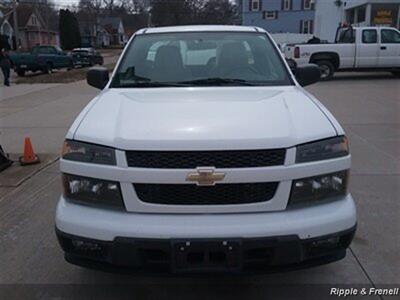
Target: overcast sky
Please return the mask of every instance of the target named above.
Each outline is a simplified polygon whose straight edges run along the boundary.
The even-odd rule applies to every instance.
[[[54,0],[55,3],[65,5],[74,5],[78,3],[80,1],[78,0]]]

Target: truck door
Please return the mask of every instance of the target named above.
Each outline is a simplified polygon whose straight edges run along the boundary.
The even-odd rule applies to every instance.
[[[388,68],[396,67],[400,67],[400,32],[394,29],[388,28],[384,28],[386,29],[381,29],[380,39],[379,56],[379,67],[385,67],[383,68],[390,67]]]
[[[53,47],[50,46],[46,48],[48,48],[49,58],[54,68],[58,68],[60,65],[60,61],[59,61],[56,49]]]
[[[362,68],[377,67],[378,65],[379,48],[378,37],[378,33],[376,29],[364,29],[361,33],[361,38],[357,44],[356,49],[356,68]]]
[[[340,44],[339,48],[340,54],[340,68],[352,68],[356,66],[356,40],[355,36],[358,32],[354,29],[350,27],[343,28],[339,28],[337,33],[336,40],[336,44]]]

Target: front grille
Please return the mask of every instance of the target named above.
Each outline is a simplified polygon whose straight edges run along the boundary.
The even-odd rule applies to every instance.
[[[152,168],[185,169],[190,169],[203,166],[212,166],[218,168],[240,168],[263,167],[280,165],[284,165],[286,149],[269,149],[267,150],[248,150],[226,151],[127,151],[126,154],[128,165],[129,167]]]
[[[267,201],[273,198],[278,186],[278,182],[267,182],[265,183],[251,183],[229,184],[220,184],[213,186],[199,186],[191,184],[133,184],[137,195],[140,200],[147,203],[173,205],[216,205],[243,204],[254,203]]]

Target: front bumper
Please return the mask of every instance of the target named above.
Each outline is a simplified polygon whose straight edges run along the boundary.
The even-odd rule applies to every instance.
[[[309,207],[275,212],[232,214],[149,214],[114,211],[74,204],[61,197],[57,208],[56,219],[57,234],[61,245],[65,252],[67,261],[83,266],[108,269],[113,268],[141,271],[148,270],[167,272],[177,272],[229,271],[236,272],[259,271],[264,272],[300,268],[327,263],[343,258],[354,234],[356,223],[356,213],[353,198],[349,195],[342,199]],[[176,245],[185,247],[187,243],[197,245],[193,255],[198,257],[199,265],[191,266],[187,258],[177,255]],[[221,259],[215,264],[209,264],[208,253],[213,253]],[[222,245],[224,244],[237,249],[233,257]],[[183,268],[176,262],[184,260]],[[225,265],[233,261],[233,265]]]
[[[172,273],[177,274],[215,272],[244,273],[265,273],[292,270],[320,265],[336,261],[345,257],[347,248],[353,239],[356,226],[345,231],[321,237],[302,240],[294,235],[257,238],[213,239],[143,239],[119,237],[109,242],[84,238],[66,234],[56,229],[59,242],[65,252],[65,258],[68,262],[85,267],[109,271],[144,273]]]
[[[347,230],[356,224],[356,207],[350,194],[341,199],[331,202],[303,208],[292,209],[274,212],[241,213],[209,214],[177,214],[135,213],[123,211],[116,211],[74,204],[61,197],[57,207],[56,216],[56,227],[63,232],[73,235],[106,241],[112,241],[117,237],[126,237],[160,239],[199,238],[248,238],[295,235],[302,239],[317,237]]]

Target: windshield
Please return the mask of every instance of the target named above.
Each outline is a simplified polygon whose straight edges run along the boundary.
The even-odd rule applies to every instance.
[[[111,87],[198,86],[283,85],[292,84],[281,58],[266,34],[256,33],[224,32],[199,32],[185,33],[149,34],[136,36],[126,52],[113,79]]]

